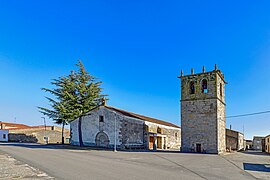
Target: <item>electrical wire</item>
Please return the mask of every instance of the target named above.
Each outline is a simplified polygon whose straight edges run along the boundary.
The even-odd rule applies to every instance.
[[[236,115],[230,116],[225,117],[227,118],[232,118],[243,117],[257,115],[263,114],[270,113],[270,111],[263,111],[261,112],[252,113],[246,114]]]

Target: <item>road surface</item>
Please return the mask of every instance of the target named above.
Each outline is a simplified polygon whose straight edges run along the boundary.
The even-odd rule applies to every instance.
[[[13,157],[45,172],[49,175],[58,179],[69,179],[73,180],[86,179],[96,180],[115,179],[135,180],[136,179],[151,180],[168,179],[172,180],[187,179],[243,179],[247,180],[256,178],[222,156],[205,154],[192,154],[184,153],[162,152],[118,152],[91,150],[84,150],[71,148],[67,145],[64,149],[63,146],[51,145],[26,144],[12,143],[0,143],[0,150],[9,154]]]

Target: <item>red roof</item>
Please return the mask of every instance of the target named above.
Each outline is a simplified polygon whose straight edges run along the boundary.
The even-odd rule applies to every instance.
[[[181,128],[180,127],[172,123],[161,120],[160,120],[153,118],[149,117],[134,113],[118,109],[113,107],[108,106],[104,106],[107,107],[109,109],[116,111],[126,116],[139,119],[150,122],[163,125],[169,126],[177,128]]]
[[[10,123],[6,122],[0,122],[0,126],[5,125],[6,126],[5,129],[9,129],[20,128],[27,128],[31,127],[23,124]]]
[[[27,127],[22,127],[11,129],[14,130],[27,129],[45,129],[45,126],[29,126]],[[54,127],[52,126],[46,126],[46,130],[48,128]]]

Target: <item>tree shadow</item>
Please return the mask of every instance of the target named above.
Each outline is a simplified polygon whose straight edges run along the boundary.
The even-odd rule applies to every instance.
[[[29,143],[11,142],[7,142],[9,143],[0,143],[0,146],[13,146],[26,148],[37,149],[59,149],[78,150],[87,150],[92,151],[90,150],[108,151],[113,151],[113,148],[106,148],[90,146],[82,146],[84,147],[70,145],[68,144],[47,144]],[[133,149],[120,150],[122,149],[117,149],[117,151],[122,152],[152,152],[171,153],[181,153],[180,150],[153,150],[137,149],[131,150]]]
[[[259,164],[247,163],[243,163],[244,170],[254,171],[265,172],[270,172],[270,164]]]

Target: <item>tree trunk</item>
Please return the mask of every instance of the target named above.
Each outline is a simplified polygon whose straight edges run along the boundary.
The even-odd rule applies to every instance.
[[[81,122],[81,116],[79,117],[78,126],[78,131],[79,139],[79,143],[82,148],[83,144],[82,135]]]
[[[62,128],[62,144],[64,144],[64,131],[65,121],[63,121]]]

